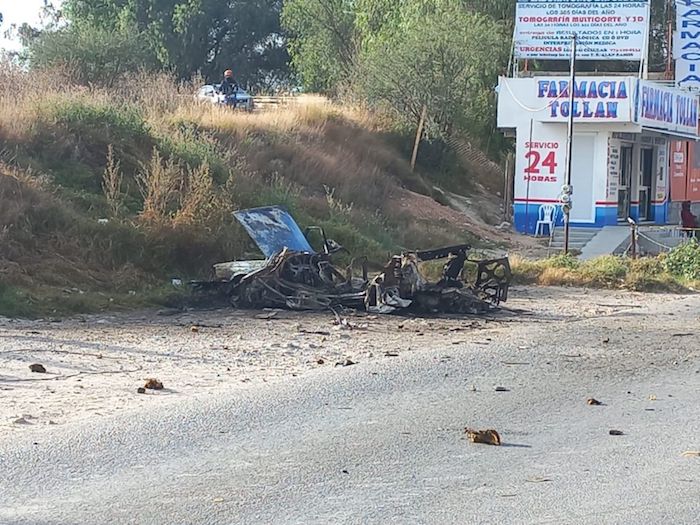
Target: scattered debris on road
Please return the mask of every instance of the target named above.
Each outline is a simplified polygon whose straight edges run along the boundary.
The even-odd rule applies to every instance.
[[[424,251],[408,251],[392,256],[379,275],[369,278],[367,257],[353,257],[346,268],[337,267],[332,261],[333,255],[348,251],[326,235],[322,228],[309,227],[304,234],[286,209],[276,206],[237,211],[233,213],[267,259],[263,260],[230,262],[214,265],[216,281],[191,283],[196,290],[224,293],[234,307],[267,308],[284,308],[296,310],[319,310],[339,308],[358,309],[377,314],[411,311],[434,313],[483,314],[507,300],[512,275],[508,257],[485,260],[469,259],[470,245],[465,244]],[[447,259],[438,282],[429,282],[420,271],[420,264]],[[476,276],[473,284],[468,284],[463,280],[466,262],[474,264]],[[319,234],[323,244],[321,253],[313,249],[307,236],[313,232]]]
[[[587,400],[587,404],[593,406],[600,406],[604,404],[594,398],[590,398]]]
[[[153,378],[148,378],[144,386],[145,389],[158,390],[163,390],[164,388],[163,383],[157,379]]]
[[[681,455],[684,457],[700,457],[700,451],[686,451]]]
[[[256,318],[259,319],[266,320],[270,320],[274,318],[279,314],[280,310],[276,309],[272,310],[269,310],[264,312],[264,313],[256,315]]]
[[[36,363],[34,364],[29,365],[29,369],[34,373],[47,373],[47,371],[45,367],[41,364]]]
[[[346,359],[340,362],[337,362],[335,366],[341,366],[345,367],[350,366],[358,364],[347,357]]]
[[[550,482],[554,481],[550,478],[544,477],[532,477],[534,478],[530,478],[526,479],[526,482],[533,483],[543,483]]]
[[[509,392],[509,389],[505,387],[501,386],[497,386],[496,388],[495,386],[495,391],[498,392]]]
[[[499,446],[501,445],[501,439],[499,433],[495,430],[490,429],[488,430],[473,430],[465,427],[465,432],[469,440],[473,443],[478,443]]]
[[[137,393],[141,394],[145,394],[146,393],[146,389],[143,387],[138,387],[137,389]]]
[[[624,435],[624,432],[619,430],[610,430],[609,433],[609,435],[614,436],[620,436]]]

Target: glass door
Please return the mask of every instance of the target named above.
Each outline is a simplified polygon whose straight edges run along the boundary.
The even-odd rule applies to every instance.
[[[639,204],[639,217],[640,221],[648,221],[652,215],[652,211],[651,194],[654,175],[653,154],[653,148],[642,148],[641,153],[640,165]]]
[[[621,156],[618,189],[618,221],[627,221],[630,214],[630,187],[632,168],[632,153],[633,149],[631,145],[623,145],[621,149]]]

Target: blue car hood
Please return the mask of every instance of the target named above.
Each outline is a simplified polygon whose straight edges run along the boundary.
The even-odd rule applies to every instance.
[[[298,225],[291,216],[284,208],[277,206],[270,206],[237,211],[233,214],[266,257],[271,257],[286,248],[292,251],[315,253]]]

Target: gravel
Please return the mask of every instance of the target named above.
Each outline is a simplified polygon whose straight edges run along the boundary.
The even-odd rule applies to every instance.
[[[281,312],[268,320],[255,318],[255,313],[226,311],[194,312],[164,318],[153,315],[97,317],[61,323],[0,321],[0,408],[4,423],[0,430],[0,524],[49,524],[106,522],[147,524],[326,523],[696,523],[700,485],[698,457],[682,453],[700,449],[700,353],[697,334],[700,297],[657,295],[578,290],[522,288],[514,291],[509,311],[489,319],[418,319],[361,317],[362,330],[337,329],[330,315]],[[497,430],[502,442],[500,448],[468,442],[463,428]],[[52,376],[40,381],[27,368],[32,361],[44,363]],[[135,393],[149,376],[163,381],[164,390]],[[611,428],[623,431],[622,436],[610,436]],[[355,366],[333,366],[349,359]],[[604,404],[589,406],[591,396]]]

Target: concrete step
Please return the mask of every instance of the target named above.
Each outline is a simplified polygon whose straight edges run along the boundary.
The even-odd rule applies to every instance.
[[[588,242],[596,236],[594,235],[590,236],[569,236],[569,240],[571,241],[582,242]],[[557,241],[564,242],[565,238],[562,234],[562,236],[554,236],[552,240]]]
[[[582,252],[585,248],[598,234],[600,230],[596,228],[571,228],[569,232],[569,249]],[[565,241],[565,232],[563,227],[558,227],[555,232],[549,247],[552,252],[556,253],[564,251]]]
[[[569,249],[581,251],[584,249],[587,243],[575,244],[577,243],[569,243]],[[564,243],[554,243],[548,248],[555,250],[563,250],[564,248]]]
[[[584,230],[586,231],[578,230],[571,230],[569,233],[570,238],[592,238],[596,236],[600,230],[594,229],[589,230]],[[554,233],[554,237],[559,237],[564,238],[565,234],[563,228],[557,228]]]
[[[591,241],[589,240],[593,239],[593,237],[587,238],[582,238],[570,237],[569,240],[570,243],[575,243],[584,244]],[[565,241],[564,237],[559,238],[556,237],[552,239],[552,243],[564,243]]]

